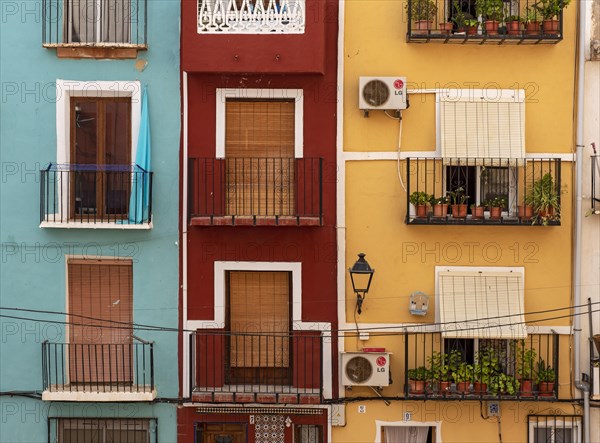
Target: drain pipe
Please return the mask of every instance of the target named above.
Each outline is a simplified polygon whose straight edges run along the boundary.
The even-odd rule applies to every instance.
[[[577,2],[578,8],[578,26],[579,30],[577,46],[577,78],[576,83],[577,87],[576,100],[576,169],[575,173],[576,181],[575,195],[576,199],[576,207],[574,212],[575,222],[574,269],[574,296],[575,314],[573,323],[574,353],[574,367],[575,379],[574,383],[577,390],[581,391],[584,401],[584,443],[590,443],[590,414],[589,395],[590,387],[588,382],[582,380],[582,375],[580,371],[581,341],[581,317],[582,311],[580,307],[581,303],[581,256],[582,234],[582,221],[583,211],[582,204],[583,182],[583,151],[584,147],[583,134],[585,64],[586,14],[585,2]]]

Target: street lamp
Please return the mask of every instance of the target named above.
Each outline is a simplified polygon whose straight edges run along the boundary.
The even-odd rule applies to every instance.
[[[362,311],[362,304],[366,295],[369,290],[374,272],[375,270],[371,268],[367,261],[366,262],[364,253],[358,253],[358,259],[351,268],[348,269],[350,274],[353,289],[357,297],[357,311],[360,315]]]

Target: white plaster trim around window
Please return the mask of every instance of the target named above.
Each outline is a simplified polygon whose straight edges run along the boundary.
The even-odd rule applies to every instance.
[[[56,162],[62,164],[70,162],[70,97],[131,97],[131,158],[134,162],[137,145],[141,115],[141,85],[139,81],[85,81],[56,79],[56,118],[57,140],[57,153]]]
[[[442,443],[441,432],[441,422],[428,422],[406,421],[400,421],[390,422],[377,420],[375,421],[376,427],[375,443],[382,443],[381,437],[382,433],[382,428],[386,426],[409,427],[433,427],[436,429],[435,432],[436,438],[435,443]]]
[[[242,88],[238,89],[230,88],[216,88],[216,158],[225,158],[226,109],[226,100],[229,98],[241,98],[273,100],[282,99],[294,99],[295,105],[295,158],[303,158],[303,116],[304,110],[303,89],[250,89]]]

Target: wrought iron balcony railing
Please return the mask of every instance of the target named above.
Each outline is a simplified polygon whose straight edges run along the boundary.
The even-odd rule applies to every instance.
[[[42,227],[59,227],[91,224],[98,227],[115,227],[150,226],[152,211],[152,173],[136,165],[115,165],[51,164],[41,172],[40,191],[40,219]]]
[[[404,371],[403,375],[404,391],[406,398],[449,400],[471,399],[480,400],[490,399],[531,401],[536,400],[558,400],[559,360],[559,336],[555,334],[530,335],[524,339],[467,339],[445,338],[439,333],[408,333],[403,335],[404,345]]]
[[[408,30],[406,39],[410,42],[423,42],[491,44],[524,44],[557,43],[563,39],[563,10],[556,11],[547,6],[545,2],[534,0],[496,0],[484,2],[480,0],[408,0],[407,15]]]
[[[251,158],[189,158],[189,200],[188,205],[191,225],[292,225],[317,226],[322,224],[322,180],[323,160],[319,158]]]
[[[561,182],[561,159],[445,158],[406,158],[406,224],[417,224],[522,225],[560,225],[561,215],[561,196],[563,189]]]
[[[323,339],[320,333],[305,331],[295,331],[289,335],[262,333],[232,333],[220,330],[204,330],[191,334],[189,342],[190,362],[190,397],[195,401],[205,402],[278,403],[320,403],[322,399],[323,361]]]
[[[42,0],[42,34],[44,47],[91,47],[147,49],[147,0]]]
[[[134,400],[142,401],[154,398],[154,344],[140,339],[134,336],[128,343],[102,343],[98,344],[80,343],[53,343],[46,341],[42,344],[43,399],[52,400],[68,400],[81,399],[83,395],[89,394],[99,397],[115,394],[124,394]]]
[[[198,0],[198,33],[257,34],[270,34],[274,33],[293,34],[304,34],[306,18],[305,0]]]

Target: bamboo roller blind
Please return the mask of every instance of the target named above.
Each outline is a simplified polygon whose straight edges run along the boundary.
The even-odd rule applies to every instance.
[[[477,158],[520,159],[525,157],[525,112],[524,95],[516,94],[511,98],[505,98],[489,101],[482,97],[449,98],[443,95],[440,96],[440,132],[441,150],[443,158]]]
[[[231,350],[230,358],[232,367],[289,367],[290,295],[289,272],[258,272],[230,271],[229,276],[229,315],[231,336]],[[235,333],[261,333],[266,334],[261,336],[236,336]]]
[[[226,129],[225,146],[227,166],[227,214],[232,215],[261,216],[292,215],[294,211],[295,173],[294,153],[295,133],[295,105],[293,101],[285,100],[227,100],[226,109]]]
[[[70,317],[74,323],[82,323],[86,326],[70,325],[69,363],[71,380],[75,382],[97,382],[126,381],[131,379],[131,353],[132,329],[110,328],[116,323],[108,323],[103,320],[132,323],[133,296],[132,277],[132,260],[68,260],[68,301],[70,314],[91,317],[98,320],[87,319],[80,317]]]
[[[443,326],[443,333],[444,337],[467,338],[525,338],[527,334],[524,318],[523,275],[517,272],[444,272],[439,274],[439,295],[441,323],[450,323]]]

